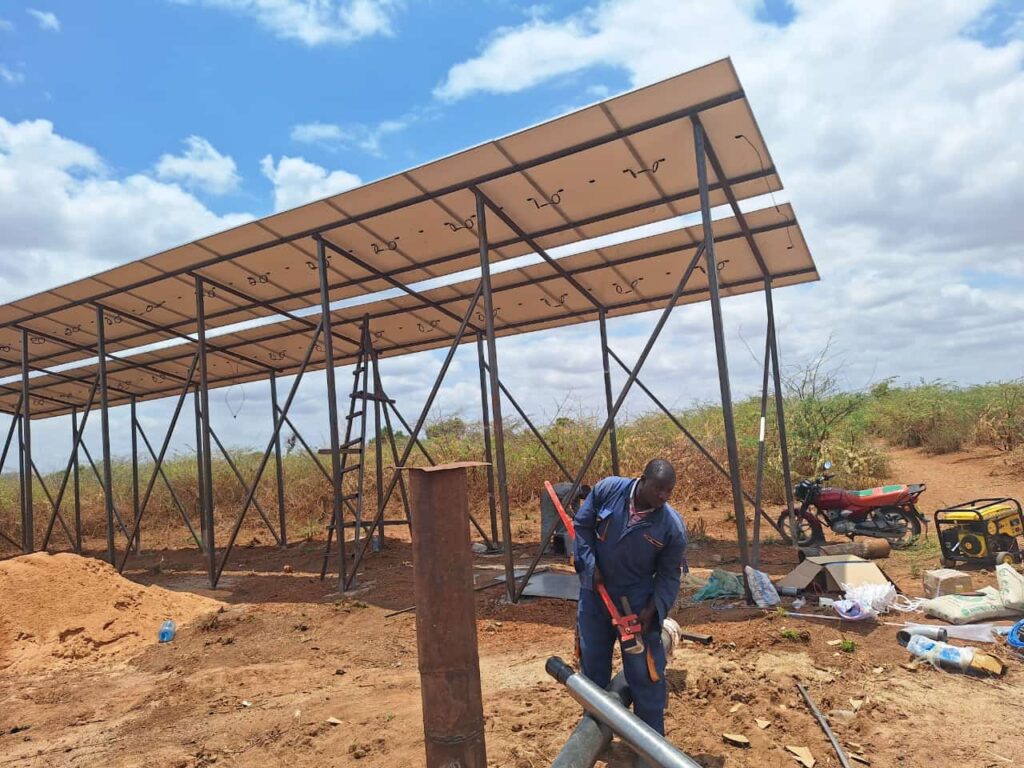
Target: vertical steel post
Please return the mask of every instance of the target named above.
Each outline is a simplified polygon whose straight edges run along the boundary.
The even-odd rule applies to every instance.
[[[203,473],[201,490],[207,530],[207,554],[209,578],[212,587],[216,587],[217,570],[216,565],[215,524],[210,426],[211,420],[208,386],[209,386],[206,335],[205,300],[204,282],[200,276],[194,276],[195,285],[198,352],[198,364],[200,376],[199,393],[200,419],[203,457],[202,462]]]
[[[765,297],[769,331],[771,338],[771,357],[773,376],[777,426],[780,444],[780,450],[791,537],[794,547],[798,547],[796,522],[793,493],[784,408],[784,395],[782,387],[775,321],[771,277],[765,277]]]
[[[336,381],[331,323],[330,294],[325,246],[321,239],[317,239],[317,265],[319,274],[323,340],[328,401],[331,459],[331,470],[333,513],[339,544],[339,592],[344,592],[347,587],[347,559],[342,498],[342,485]]]
[[[31,401],[29,379],[29,357],[28,353],[29,335],[27,330],[22,329],[21,338],[22,398],[22,424],[21,451],[23,472],[22,477],[22,548],[25,553],[34,552],[34,523],[31,439]]]
[[[763,486],[765,454],[767,401],[770,370],[770,355],[772,330],[769,323],[766,332],[766,339],[763,363],[763,378],[761,394],[759,428],[758,452],[756,469],[754,501],[755,514],[753,526],[753,534],[751,550],[751,563],[755,569],[759,568],[760,556],[760,549],[761,511]]]
[[[607,413],[611,418],[611,425],[609,431],[609,441],[613,475],[619,476],[620,469],[615,422],[612,412],[613,403],[606,323],[606,311],[602,308],[599,312],[599,323],[603,370]]]
[[[493,301],[491,286],[489,262],[489,248],[486,223],[486,208],[483,198],[478,192],[476,196],[476,208],[480,249],[481,274],[480,278],[484,303],[489,378],[494,435],[494,448],[502,527],[507,595],[512,602],[516,600],[515,569],[507,484],[501,399],[499,384],[499,371],[496,348]]]
[[[141,530],[138,522],[140,515],[140,497],[138,455],[137,405],[137,396],[132,394],[130,400],[131,436],[131,444],[132,490],[134,523],[133,527],[136,532],[133,544],[135,553],[139,554],[141,547]]]
[[[495,547],[500,549],[499,544],[494,470],[492,452],[490,421],[487,387],[487,377],[484,352],[483,334],[477,333],[477,345],[480,381],[482,424],[485,454],[487,481],[488,504],[491,530],[491,539]]]
[[[374,408],[374,442],[376,498],[377,502],[375,519],[379,520],[377,531],[377,541],[371,551],[379,551],[383,549],[384,541],[384,488],[382,430],[382,402],[383,394],[376,354],[372,346],[372,338],[369,328],[369,318],[367,314],[364,318],[365,337],[368,350],[369,363],[372,367]],[[371,529],[367,534],[373,536],[375,532]]]
[[[696,120],[693,124],[693,132],[705,250],[705,256],[718,368],[729,469],[741,565],[745,567],[749,561],[748,541],[734,420],[719,289],[717,263],[714,251],[714,239],[709,198],[704,130]]]
[[[426,763],[428,768],[487,768],[473,582],[473,567],[469,527],[469,508],[465,467],[410,468],[413,534],[412,538],[418,662],[420,675]]]
[[[193,392],[196,449],[197,493],[197,513],[200,524],[201,551],[206,552],[209,546],[208,540],[203,490],[205,486],[203,465],[202,434],[199,386],[195,385]]]
[[[284,473],[280,433],[276,376],[276,372],[272,371],[270,375],[270,387],[272,410],[274,427],[276,431],[275,443],[276,486],[278,503],[279,519],[280,545],[282,549],[287,547],[286,516],[284,479]]]
[[[72,463],[73,481],[75,544],[75,552],[82,553],[81,501],[80,492],[79,461],[77,408],[72,407],[72,431],[73,441],[72,445],[73,455]]]
[[[103,307],[96,307],[96,314],[98,369],[101,410],[101,435],[102,445],[104,500],[106,524],[107,553],[109,562],[116,567],[116,557],[114,541],[114,507],[110,448],[109,403],[107,378],[105,328],[106,319]]]

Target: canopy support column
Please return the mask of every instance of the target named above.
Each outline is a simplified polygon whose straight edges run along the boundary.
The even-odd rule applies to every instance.
[[[34,523],[32,462],[31,439],[31,399],[29,379],[29,335],[27,330],[21,330],[22,406],[22,436],[21,441],[22,483],[22,548],[25,553],[34,552]]]

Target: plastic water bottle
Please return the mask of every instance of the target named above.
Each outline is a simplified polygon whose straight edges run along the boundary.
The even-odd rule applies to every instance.
[[[939,641],[930,639],[922,635],[911,635],[906,649],[915,656],[926,658],[931,662],[947,669],[962,671],[966,670],[974,657],[975,649],[955,646]]]
[[[159,642],[162,643],[170,642],[175,637],[176,629],[176,623],[172,620],[168,619],[163,622],[159,630],[158,637]]]

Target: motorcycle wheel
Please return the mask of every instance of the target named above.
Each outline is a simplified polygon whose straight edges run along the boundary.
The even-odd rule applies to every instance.
[[[823,544],[825,540],[824,535],[818,534],[803,516],[796,516],[797,532],[797,542],[798,546],[810,546],[818,544]],[[777,527],[782,533],[782,538],[786,544],[793,544],[790,525],[788,510],[783,509],[777,520]]]
[[[884,537],[889,540],[891,547],[895,549],[904,549],[910,546],[917,540],[921,533],[921,524],[918,517],[905,509],[897,507],[885,507],[878,512],[890,526],[898,531],[898,534]]]

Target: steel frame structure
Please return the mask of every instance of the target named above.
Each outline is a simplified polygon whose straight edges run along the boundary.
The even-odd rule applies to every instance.
[[[666,303],[636,362],[631,367],[608,345],[607,313],[628,304],[608,306],[599,301],[537,241],[545,235],[580,224],[573,222],[536,232],[527,231],[481,189],[486,174],[466,185],[475,198],[480,279],[462,316],[401,282],[402,269],[379,270],[352,252],[320,236],[338,224],[305,233],[314,237],[320,315],[299,316],[281,307],[284,300],[311,296],[310,291],[267,302],[204,274],[203,269],[231,257],[219,256],[179,274],[194,287],[196,334],[185,334],[178,323],[157,326],[135,317],[141,333],[160,332],[165,338],[188,341],[190,364],[184,377],[153,367],[152,374],[172,383],[158,393],[177,397],[173,414],[157,451],[137,418],[135,393],[119,391],[109,380],[107,362],[120,359],[107,348],[104,329],[112,311],[106,294],[70,303],[92,307],[96,312],[98,369],[87,402],[71,411],[72,448],[56,494],[52,494],[32,459],[32,408],[68,403],[30,390],[30,373],[42,372],[63,380],[84,382],[80,374],[50,370],[28,360],[29,336],[42,332],[27,325],[34,317],[21,318],[16,324],[22,335],[20,399],[0,455],[1,471],[17,433],[20,485],[20,543],[13,533],[0,531],[0,541],[26,554],[36,550],[34,486],[37,482],[51,508],[40,548],[50,548],[57,523],[74,551],[82,552],[79,455],[84,453],[103,490],[107,559],[123,571],[130,556],[140,550],[142,524],[157,481],[162,482],[195,543],[202,552],[211,586],[218,585],[250,508],[254,508],[278,546],[288,544],[281,432],[287,425],[331,485],[327,553],[333,553],[331,537],[335,531],[354,530],[354,541],[337,535],[339,590],[352,589],[368,549],[383,540],[383,525],[409,523],[406,486],[400,471],[417,448],[430,464],[435,463],[420,436],[459,346],[472,340],[477,348],[487,481],[488,532],[473,518],[472,522],[490,550],[503,552],[508,599],[517,601],[551,540],[552,530],[540,545],[525,575],[516,580],[506,473],[504,405],[511,405],[565,478],[578,490],[607,438],[613,471],[621,471],[615,420],[634,386],[646,394],[730,483],[741,563],[758,563],[762,516],[774,525],[761,508],[769,388],[771,384],[791,526],[795,524],[773,298],[773,280],[731,187],[751,178],[728,179],[701,123],[701,111],[722,102],[718,99],[653,122],[686,119],[692,126],[698,187],[681,195],[661,197],[659,205],[684,197],[699,197],[704,240],[695,247],[673,292],[658,298]],[[597,315],[606,418],[581,467],[570,467],[558,456],[500,377],[489,250],[510,242],[492,243],[488,236],[488,222],[497,221],[510,230],[592,306],[575,318]],[[283,369],[245,358],[246,365],[265,374],[270,386],[273,428],[253,477],[244,477],[211,425],[208,352],[237,353],[206,338],[210,316],[205,305],[211,287],[240,299],[240,307],[260,307],[304,324],[311,333],[307,349],[281,404],[276,380]],[[761,425],[754,494],[745,493],[741,481],[721,304],[720,265],[716,259],[709,192],[722,191],[761,270],[766,311],[766,338],[761,394]],[[342,285],[383,282],[459,323],[419,416],[411,427],[382,389],[379,355],[390,350],[373,342],[371,315],[364,318],[360,340],[340,333],[331,327],[331,291]],[[640,379],[642,368],[695,271],[707,275],[727,452],[726,467],[716,460]],[[372,518],[364,524],[362,484],[355,495],[343,493],[345,476],[351,469],[343,459],[352,437],[341,440],[335,342],[357,346],[364,357],[362,398],[355,377],[348,423],[360,399],[363,407],[363,449],[368,403],[374,407],[377,495]],[[330,467],[325,467],[288,416],[314,351],[322,348],[327,389]],[[199,533],[162,465],[188,396],[193,396],[196,440]],[[130,396],[132,458],[132,514],[127,524],[114,500],[109,417],[111,391]],[[236,511],[220,556],[215,533],[218,519],[213,483],[214,445],[246,494],[241,509]],[[103,452],[98,467],[82,437],[98,396]],[[269,514],[255,496],[272,458],[277,515]],[[365,270],[366,278],[332,281],[331,255]],[[408,517],[404,520],[384,520],[396,487]],[[139,476],[139,437],[154,465],[143,486]],[[393,438],[392,415],[410,436],[401,452]],[[613,362],[626,373],[625,385],[615,394],[611,374]],[[70,525],[62,512],[71,482],[74,516]],[[395,467],[385,480],[383,437]],[[752,536],[746,531],[746,501],[755,512]],[[68,348],[82,348],[69,340],[48,336]],[[775,168],[767,167],[750,178],[767,177]],[[593,145],[611,139],[606,136],[584,142]],[[118,533],[125,541],[118,559]],[[624,209],[607,213],[605,219],[623,214]],[[15,391],[12,385],[0,385],[0,390]],[[709,166],[717,181],[709,183]],[[615,135],[639,132],[636,127]]]

